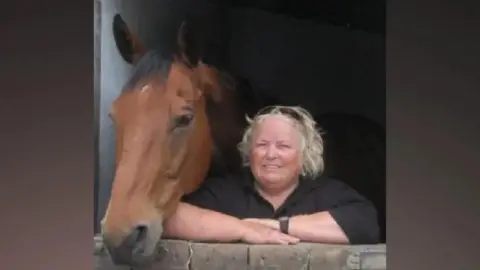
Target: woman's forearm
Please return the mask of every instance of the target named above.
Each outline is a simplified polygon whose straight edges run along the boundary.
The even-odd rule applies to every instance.
[[[245,229],[241,221],[234,217],[217,212],[201,208],[181,202],[174,214],[164,222],[164,237],[168,237],[192,240],[195,241],[210,241],[229,242],[241,240]]]
[[[288,234],[300,239],[302,241],[309,242],[332,243],[345,244],[349,243],[348,238],[332,217],[328,212],[320,212],[315,214],[294,216],[290,218],[288,232]],[[280,224],[278,220],[274,219],[244,219],[247,220],[265,225],[273,229],[280,231]]]
[[[329,213],[327,211],[309,215],[303,215],[291,217],[289,223],[289,234],[302,240],[302,241],[344,244],[348,244],[349,242],[348,238]]]

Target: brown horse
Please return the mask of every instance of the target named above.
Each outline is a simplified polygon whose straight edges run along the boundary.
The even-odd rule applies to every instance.
[[[182,27],[179,32],[180,53],[176,53],[170,60],[162,56],[159,52],[149,51],[143,55],[137,51],[131,54],[140,54],[133,74],[120,95],[112,105],[110,114],[115,125],[116,137],[116,169],[109,202],[102,224],[102,236],[113,261],[118,264],[136,265],[149,263],[153,260],[156,249],[163,232],[163,222],[174,211],[182,196],[196,190],[206,177],[209,171],[215,146],[227,152],[237,153],[235,147],[241,136],[241,125],[237,125],[240,115],[235,113],[235,108],[230,100],[232,96],[222,74],[214,68],[201,62],[191,64],[184,53],[183,34]],[[237,166],[241,164],[238,158]]]

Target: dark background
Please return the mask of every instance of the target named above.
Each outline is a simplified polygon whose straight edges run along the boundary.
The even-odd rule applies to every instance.
[[[17,1],[5,3],[0,16],[2,39],[0,44],[2,55],[2,95],[0,99],[1,148],[3,161],[0,166],[2,185],[2,195],[0,226],[2,230],[1,264],[7,269],[92,269],[92,264],[94,150],[93,145],[93,6],[91,2],[38,2]],[[478,97],[479,82],[478,51],[480,43],[476,16],[478,8],[473,4],[457,1],[444,4],[438,1],[424,2],[406,0],[387,3],[387,85],[388,239],[388,269],[478,269],[479,207],[477,191],[480,177],[477,162],[479,155],[477,140],[480,136]]]

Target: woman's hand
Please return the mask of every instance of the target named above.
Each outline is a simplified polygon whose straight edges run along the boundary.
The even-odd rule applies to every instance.
[[[279,231],[264,224],[258,220],[245,219],[241,221],[244,226],[244,230],[243,235],[241,240],[247,243],[254,244],[295,244],[301,241],[297,238],[286,234],[284,234]]]

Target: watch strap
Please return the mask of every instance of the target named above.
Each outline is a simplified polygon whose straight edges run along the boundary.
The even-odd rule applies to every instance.
[[[282,217],[278,219],[280,228],[280,231],[285,234],[288,234],[289,228],[289,217]]]

